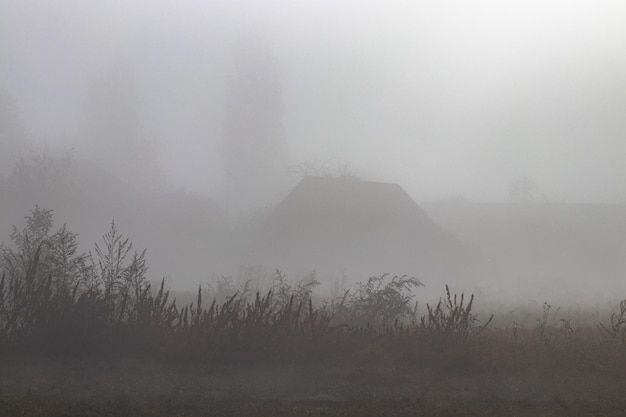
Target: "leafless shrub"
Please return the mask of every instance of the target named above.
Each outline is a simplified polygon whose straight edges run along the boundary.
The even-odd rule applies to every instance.
[[[626,299],[620,302],[619,308],[612,312],[610,318],[608,325],[604,325],[603,323],[598,324],[597,328],[603,336],[612,342],[617,344],[621,350],[626,351]]]
[[[274,283],[272,289],[277,307],[281,308],[286,306],[291,302],[301,303],[310,301],[314,288],[320,285],[320,283],[317,279],[315,269],[307,274],[301,279],[296,282],[295,286],[290,283],[285,274],[284,274],[279,270],[275,270]]]
[[[482,326],[477,326],[479,321],[476,315],[471,312],[473,307],[474,295],[470,296],[469,302],[465,305],[465,297],[463,293],[458,297],[456,293],[452,296],[448,287],[446,284],[446,295],[445,299],[440,299],[436,306],[433,307],[427,304],[427,314],[421,318],[421,327],[423,331],[433,334],[459,336],[464,339],[478,334],[485,330],[492,320],[493,314]]]
[[[411,304],[414,297],[413,289],[424,286],[419,279],[405,275],[391,277],[388,273],[378,276],[372,276],[364,283],[359,283],[355,292],[346,291],[342,297],[334,301],[333,309],[336,313],[336,321],[355,326],[371,326],[375,328],[381,328],[392,324],[397,321],[405,321],[411,319],[413,312]]]

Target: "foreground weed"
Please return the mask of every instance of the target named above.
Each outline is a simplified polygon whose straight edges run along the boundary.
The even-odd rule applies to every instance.
[[[375,328],[380,328],[388,326],[400,321],[405,321],[413,317],[413,310],[410,303],[414,297],[413,290],[424,285],[419,279],[405,275],[390,277],[389,273],[383,275],[370,277],[365,283],[359,283],[355,292],[351,293],[348,290],[335,306],[338,320],[356,326],[371,326]]]
[[[479,321],[476,315],[471,312],[473,306],[474,294],[470,296],[469,302],[465,305],[465,297],[463,292],[460,297],[455,294],[452,296],[448,287],[446,284],[446,295],[445,299],[440,299],[438,303],[434,308],[427,303],[427,314],[421,318],[421,326],[422,330],[428,333],[434,334],[459,336],[464,339],[477,335],[486,329],[493,319],[493,315],[481,326],[477,326]]]
[[[618,344],[619,348],[623,351],[626,351],[626,299],[620,302],[619,308],[613,311],[610,317],[609,324],[605,326],[604,324],[600,323],[597,327],[600,332],[610,341]]]

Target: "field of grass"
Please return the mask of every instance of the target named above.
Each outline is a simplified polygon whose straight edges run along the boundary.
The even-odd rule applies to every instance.
[[[422,282],[409,276],[372,276],[353,289],[324,300],[313,297],[317,282],[313,275],[294,283],[277,271],[271,288],[253,291],[250,282],[236,288],[226,279],[218,280],[212,290],[199,289],[193,303],[181,304],[172,299],[163,282],[155,287],[147,280],[144,253],[133,253],[131,243],[112,226],[93,256],[77,253],[77,236],[63,228],[52,233],[52,213],[38,208],[27,217],[27,226],[11,234],[12,246],[1,246],[0,309],[0,416],[201,416],[208,415],[431,416],[626,416],[626,301],[596,322],[559,316],[547,302],[540,310],[527,312],[525,320],[476,315],[475,297],[443,289],[442,298],[419,312],[414,303]]]

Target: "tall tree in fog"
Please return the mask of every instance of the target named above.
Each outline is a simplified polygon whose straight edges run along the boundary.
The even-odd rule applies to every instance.
[[[282,91],[278,59],[272,54],[266,35],[255,31],[240,34],[233,47],[233,69],[227,91],[222,142],[222,161],[227,183],[228,203],[234,209],[247,210],[275,202],[286,178],[288,162],[288,153],[282,122]]]
[[[18,107],[13,97],[9,93],[4,90],[0,89],[0,176],[8,174],[13,161],[17,158],[18,154],[25,146],[25,132]]]
[[[127,62],[118,60],[102,77],[91,81],[88,87],[87,95],[84,105],[84,120],[80,140],[84,148],[79,148],[79,152],[128,183],[139,187],[152,189],[158,187],[163,181],[163,173],[158,160],[158,149],[155,142],[148,137],[141,122],[139,102],[134,74]]]

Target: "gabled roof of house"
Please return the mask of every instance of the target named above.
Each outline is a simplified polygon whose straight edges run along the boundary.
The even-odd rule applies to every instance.
[[[474,252],[438,226],[426,213],[399,185],[344,178],[304,177],[268,217],[260,231],[256,242],[258,261],[266,261],[281,266],[285,265],[305,269],[344,269],[373,274],[384,272],[436,275],[440,276],[457,265],[465,264],[474,256]]]
[[[329,230],[335,235],[340,234],[353,233],[359,236],[376,231],[388,235],[398,237],[399,234],[420,233],[431,234],[436,232],[437,227],[428,216],[398,184],[392,184],[359,180],[350,178],[332,178],[307,176],[302,179],[268,218],[268,228],[286,228],[293,232],[302,231],[313,228],[319,231]]]

